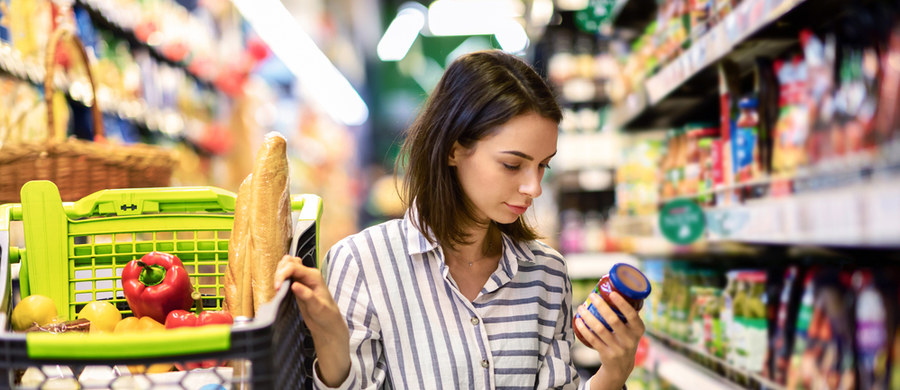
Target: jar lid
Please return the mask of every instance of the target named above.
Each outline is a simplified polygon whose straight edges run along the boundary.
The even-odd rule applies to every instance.
[[[651,293],[651,287],[649,281],[641,271],[630,265],[623,263],[618,263],[612,267],[609,274],[610,280],[615,288],[627,298],[636,299],[644,299]]]

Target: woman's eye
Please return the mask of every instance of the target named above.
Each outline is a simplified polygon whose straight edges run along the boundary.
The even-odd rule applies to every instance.
[[[548,165],[550,164],[541,164],[538,166],[542,169],[550,169],[552,168]]]
[[[511,171],[515,171],[519,170],[520,166],[507,164],[504,163],[503,166],[507,169]]]

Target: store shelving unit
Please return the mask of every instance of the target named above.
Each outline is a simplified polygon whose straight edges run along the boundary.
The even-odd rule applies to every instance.
[[[174,67],[183,69],[187,75],[204,88],[211,91],[217,90],[210,80],[200,75],[190,69],[184,61],[176,61],[168,57],[159,50],[157,46],[151,45],[138,39],[135,34],[133,26],[126,26],[121,22],[110,17],[108,11],[104,11],[107,6],[112,6],[112,3],[96,0],[74,0],[75,4],[84,7],[90,15],[93,22],[104,29],[109,30],[118,36],[126,39],[133,50],[140,48],[148,50],[152,57],[159,62]]]
[[[853,156],[824,162],[751,181],[719,186],[703,193],[649,201],[659,208],[675,200],[717,198],[714,206],[702,203],[706,229],[702,237],[689,245],[675,245],[663,236],[659,226],[659,215],[614,215],[605,224],[620,250],[646,262],[680,263],[697,274],[708,271],[722,280],[685,282],[691,287],[724,290],[725,271],[745,268],[764,271],[768,278],[780,278],[786,265],[813,268],[843,267],[847,269],[877,272],[881,260],[900,259],[900,186],[897,180],[900,173],[900,145],[880,144],[875,152],[868,150]],[[719,65],[726,61],[736,69],[741,91],[751,92],[757,58],[782,59],[801,49],[800,30],[810,29],[817,34],[837,33],[836,22],[856,7],[873,5],[873,1],[864,0],[857,4],[835,0],[743,0],[730,14],[696,39],[684,45],[681,53],[649,74],[641,86],[610,107],[604,129],[619,131],[623,137],[653,135],[643,130],[681,129],[691,122],[720,122]],[[758,373],[746,371],[689,344],[651,329],[647,333],[652,349],[644,368],[680,389],[722,389],[741,388],[781,390],[785,388]],[[591,278],[611,256],[593,258],[588,255],[567,255],[572,279]],[[625,22],[628,10],[640,1],[617,1],[613,11],[613,28],[643,31],[650,19]],[[575,349],[572,356],[578,365],[597,366],[596,352]],[[731,91],[734,101],[742,97]]]
[[[771,390],[784,390],[784,387],[765,378],[758,374],[734,367],[722,359],[708,354],[680,341],[649,329],[647,333],[651,338],[649,359],[645,366],[655,370],[657,374],[679,389],[736,389],[747,388]]]
[[[824,23],[839,15],[846,4],[832,0],[811,2],[806,0],[745,0],[723,20],[697,39],[672,62],[663,66],[646,80],[641,89],[633,92],[620,102],[612,107],[609,120],[614,128],[629,130],[664,128],[698,119],[715,119],[710,113],[717,113],[716,64],[723,59],[734,61],[746,76],[756,56],[772,56],[797,45],[797,34],[792,22],[797,21],[796,25],[807,25],[812,21]]]

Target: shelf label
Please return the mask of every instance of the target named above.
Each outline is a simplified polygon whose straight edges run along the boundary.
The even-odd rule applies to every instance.
[[[680,199],[669,202],[665,205],[660,212],[659,217],[659,225],[663,235],[670,241],[679,245],[687,245],[692,243],[701,237],[705,230],[705,218],[702,210],[695,202],[689,199]]]

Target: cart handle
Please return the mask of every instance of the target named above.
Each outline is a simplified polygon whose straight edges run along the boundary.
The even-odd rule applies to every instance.
[[[218,212],[234,212],[236,194],[229,191],[213,187],[199,187],[173,187],[126,189],[111,189],[98,191],[73,203],[65,202],[63,206],[68,217],[73,219],[101,215],[140,215],[144,213],[186,212],[195,211]]]
[[[219,325],[189,327],[137,334],[92,334],[86,337],[83,333],[76,332],[72,333],[53,334],[45,332],[30,332],[25,335],[28,357],[32,359],[59,359],[74,360],[97,359],[122,359],[156,357],[181,356],[195,354],[228,351],[231,346],[231,325]]]

